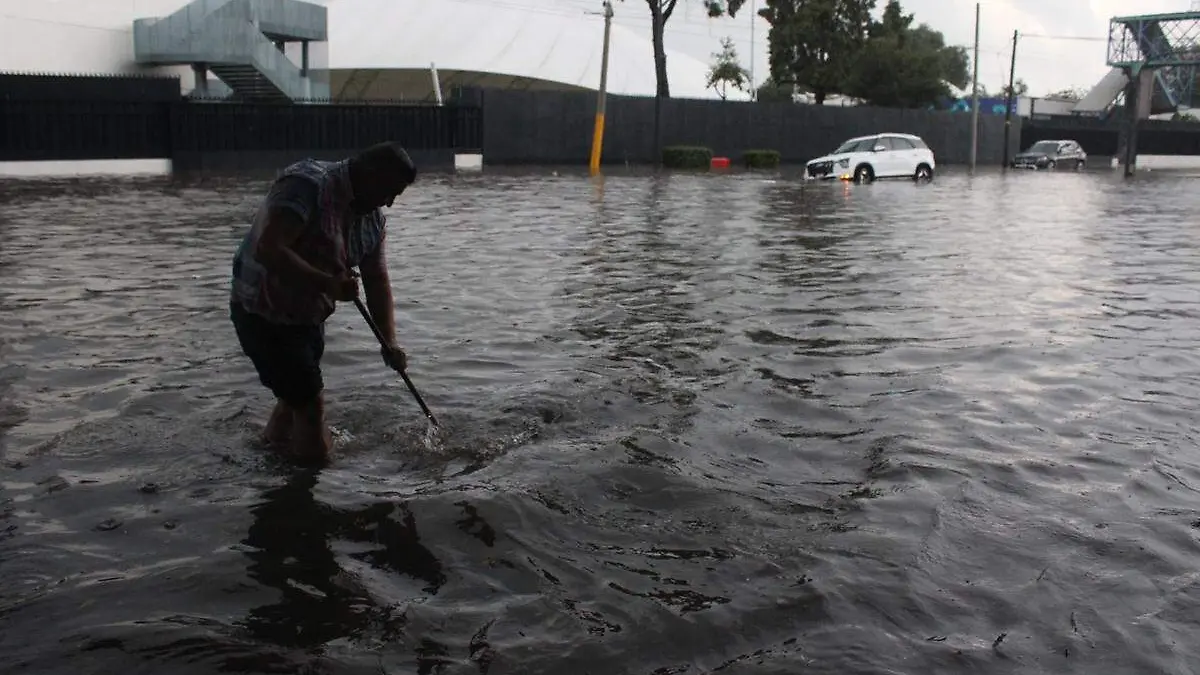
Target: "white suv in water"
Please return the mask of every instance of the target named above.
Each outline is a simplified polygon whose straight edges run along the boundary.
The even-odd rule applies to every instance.
[[[837,179],[865,182],[887,178],[904,178],[918,180],[932,180],[936,166],[933,153],[921,138],[915,135],[896,133],[885,133],[854,138],[845,142],[830,154],[810,161],[806,164],[805,179]]]

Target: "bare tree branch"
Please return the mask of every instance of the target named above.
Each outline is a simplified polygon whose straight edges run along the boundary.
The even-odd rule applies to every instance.
[[[666,0],[665,7],[663,11],[663,21],[664,25],[671,16],[673,12],[676,7],[678,0]]]

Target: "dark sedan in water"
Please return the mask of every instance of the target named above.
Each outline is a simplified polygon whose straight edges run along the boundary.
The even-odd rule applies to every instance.
[[[1087,157],[1086,153],[1077,142],[1069,140],[1043,140],[1035,143],[1025,151],[1016,155],[1011,163],[1011,168],[1042,169],[1054,169],[1058,167],[1077,169],[1082,169],[1086,165]]]

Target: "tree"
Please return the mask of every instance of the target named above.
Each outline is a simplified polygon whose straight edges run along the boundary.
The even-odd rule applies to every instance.
[[[867,32],[869,38],[893,37],[904,38],[909,31],[914,15],[910,14],[905,15],[899,1],[889,0],[886,5],[883,13],[879,22],[871,22]]]
[[[964,89],[971,84],[970,61],[966,48],[961,46],[946,46],[943,34],[922,23],[910,31],[909,36],[910,42],[936,52],[942,79],[960,89]]]
[[[710,68],[706,86],[717,91],[722,100],[726,99],[728,87],[743,91],[748,91],[751,85],[750,76],[747,70],[740,65],[734,44],[731,38],[727,37],[721,40],[722,52],[712,54],[715,60]]]
[[[1013,98],[1024,96],[1030,92],[1030,85],[1026,84],[1024,79],[1016,78],[1016,82],[1013,83]],[[1000,87],[1000,91],[996,92],[996,96],[1002,98],[1008,98],[1008,84]]]
[[[793,102],[793,85],[778,85],[772,78],[768,77],[756,90],[755,101],[766,103],[781,102]]]
[[[867,40],[875,0],[766,0],[766,6],[758,12],[772,25],[768,35],[771,79],[777,83],[802,85],[813,93],[817,104],[822,104],[829,93],[841,93],[854,58],[863,48]]]
[[[845,92],[877,106],[910,108],[934,105],[950,94],[947,83],[963,89],[970,83],[965,49],[947,46],[941,33],[924,24],[913,27],[913,15],[905,14],[899,0],[889,0],[879,20],[871,22],[866,43],[855,59],[846,77]]]
[[[1020,78],[1016,79],[1012,88],[1013,94],[1011,95],[1015,98],[1022,96],[1028,93],[1029,89],[1028,85]],[[1006,84],[1001,89],[997,96],[1003,98],[1009,98],[1010,87]]]
[[[656,76],[656,98],[670,98],[670,91],[666,63],[664,28],[676,8],[679,0],[646,0],[649,6],[652,21],[651,26]],[[734,18],[737,12],[744,4],[746,0],[702,0],[709,17],[716,18],[727,15]]]
[[[1047,94],[1046,98],[1063,100],[1080,101],[1086,96],[1087,91],[1077,87],[1069,88]]]
[[[870,39],[856,60],[845,87],[847,94],[881,107],[914,108],[932,106],[950,94],[942,75],[942,63],[938,52],[927,48],[915,47],[903,36],[882,35]]]

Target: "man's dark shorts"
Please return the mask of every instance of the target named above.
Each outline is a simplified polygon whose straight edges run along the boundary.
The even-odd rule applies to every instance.
[[[317,398],[323,389],[320,361],[324,350],[324,326],[287,325],[273,323],[258,315],[247,311],[236,301],[230,301],[231,318],[244,353],[250,358],[256,369],[261,383],[273,392],[275,396],[294,408],[302,408]]]

